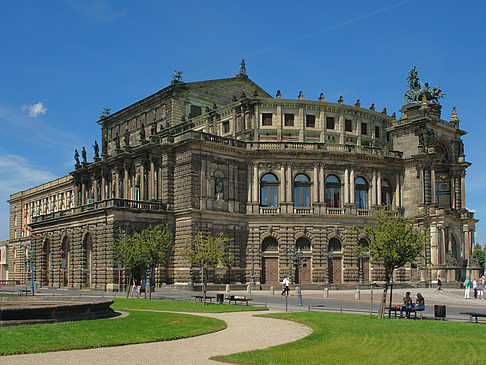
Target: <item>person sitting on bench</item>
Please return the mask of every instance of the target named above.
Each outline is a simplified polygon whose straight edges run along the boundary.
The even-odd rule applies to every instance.
[[[407,316],[409,319],[410,313],[410,312],[417,311],[421,311],[425,310],[425,301],[421,293],[417,293],[416,300],[415,304],[413,306],[410,310]]]
[[[400,318],[403,318],[403,312],[405,311],[408,318],[409,314],[409,310],[412,308],[413,304],[412,298],[410,296],[410,292],[406,292],[405,298],[404,296],[403,299],[403,305],[400,306]]]

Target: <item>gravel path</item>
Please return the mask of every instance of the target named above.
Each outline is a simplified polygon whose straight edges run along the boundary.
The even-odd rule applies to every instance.
[[[224,320],[227,324],[227,328],[219,332],[180,340],[82,350],[64,351],[37,354],[17,355],[0,357],[0,364],[50,364],[54,365],[77,364],[104,365],[115,364],[119,365],[124,364],[215,364],[219,363],[208,359],[212,356],[223,355],[265,348],[298,340],[310,334],[312,330],[308,327],[294,322],[270,318],[254,317],[255,312],[235,312],[231,313],[203,314],[187,313]]]

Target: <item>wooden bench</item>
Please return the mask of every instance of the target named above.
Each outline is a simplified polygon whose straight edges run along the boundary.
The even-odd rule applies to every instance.
[[[475,319],[475,323],[478,323],[478,317],[486,317],[486,312],[460,312],[460,314],[465,314],[470,316],[470,322],[472,322],[472,318],[474,317]]]
[[[237,302],[246,302],[247,307],[248,306],[248,302],[252,300],[253,299],[245,297],[239,296],[228,296],[224,299],[227,299],[231,305],[232,300],[236,306]]]
[[[202,301],[204,300],[204,296],[202,295],[194,295],[195,301],[203,302]],[[216,298],[213,296],[206,296],[205,299],[207,302],[209,299],[210,303],[212,303],[212,299]]]
[[[424,312],[424,309],[411,309],[409,312],[409,314],[413,314],[414,316],[413,320],[414,319],[418,319],[417,314],[421,315],[420,316],[420,319],[424,319],[423,315],[424,314],[419,312]],[[390,312],[394,313],[394,317],[398,317],[400,314],[400,308],[392,307],[390,310],[390,307],[386,307],[385,310],[386,311],[392,311]],[[404,312],[406,312],[405,310]]]

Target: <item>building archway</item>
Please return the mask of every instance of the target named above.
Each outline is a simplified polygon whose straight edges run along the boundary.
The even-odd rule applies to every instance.
[[[261,279],[262,283],[275,283],[279,282],[278,271],[278,244],[277,240],[273,237],[268,237],[263,240],[262,245],[262,277]]]
[[[301,251],[303,259],[301,262],[300,271],[300,279],[301,283],[309,283],[312,281],[311,274],[311,244],[309,240],[305,237],[299,237],[296,242],[296,249]],[[295,273],[295,278],[299,279],[298,278],[297,267]]]
[[[87,287],[92,287],[93,261],[92,253],[93,251],[93,244],[92,235],[89,233],[85,235],[83,242],[83,252],[84,256],[83,265],[83,269],[82,286]]]
[[[338,238],[334,237],[329,240],[328,247],[329,256],[328,267],[328,275],[330,283],[342,283],[342,247],[341,242]]]
[[[42,284],[45,285],[49,286],[52,284],[51,281],[51,276],[52,272],[51,267],[51,245],[49,239],[45,239],[43,245],[43,271],[44,273],[43,280]]]
[[[71,282],[69,278],[70,274],[70,254],[71,244],[69,239],[66,235],[62,240],[61,249],[61,271],[62,269],[64,264],[63,263],[63,259],[65,263],[64,272],[65,273],[61,273],[61,286],[65,287],[69,286],[70,282]],[[64,276],[64,281],[62,281],[62,276]]]

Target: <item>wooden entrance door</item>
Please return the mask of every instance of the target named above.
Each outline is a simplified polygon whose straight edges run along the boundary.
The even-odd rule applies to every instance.
[[[270,257],[264,257],[263,259],[262,272],[262,282],[265,283],[274,283],[278,282],[278,258]]]
[[[341,258],[339,257],[333,257],[330,261],[330,282],[333,283],[341,283],[341,273],[342,269],[341,266]]]
[[[369,283],[370,281],[369,263],[369,259],[368,257],[364,257],[362,258],[363,272],[363,282],[365,283]]]
[[[301,282],[302,283],[310,283],[311,281],[311,260],[310,258],[306,258],[306,266],[305,268],[302,261],[302,263],[300,268]],[[298,284],[298,271],[296,268],[295,273],[296,283],[294,284]]]

